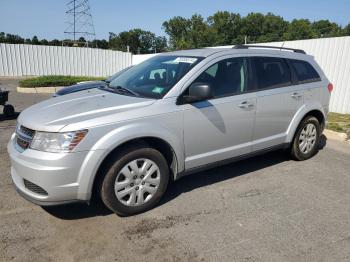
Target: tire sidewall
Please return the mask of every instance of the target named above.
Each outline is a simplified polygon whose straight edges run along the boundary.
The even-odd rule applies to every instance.
[[[168,182],[169,178],[169,169],[166,161],[162,154],[158,151],[152,148],[137,148],[139,149],[127,150],[122,154],[117,155],[111,162],[104,179],[102,183],[101,190],[101,196],[102,200],[106,206],[116,213],[123,216],[135,214],[148,210],[155,206],[159,201],[163,195],[167,187]],[[127,164],[133,160],[142,158],[146,158],[151,160],[157,164],[159,168],[160,172],[160,183],[157,191],[153,197],[149,201],[144,204],[140,206],[127,206],[118,200],[114,190],[115,181],[120,170]]]
[[[321,132],[321,128],[318,120],[314,117],[306,117],[301,123],[298,128],[298,130],[295,136],[293,144],[292,155],[295,159],[300,160],[305,160],[310,158],[315,155],[318,151],[320,138]],[[316,139],[315,144],[311,151],[306,154],[305,154],[300,150],[299,145],[299,138],[302,131],[305,126],[311,122],[314,126],[315,124],[317,134],[316,135]]]

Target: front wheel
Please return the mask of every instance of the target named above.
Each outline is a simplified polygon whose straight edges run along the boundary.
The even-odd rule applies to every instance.
[[[293,141],[292,147],[291,154],[293,158],[300,161],[308,159],[315,155],[318,151],[321,132],[320,123],[315,117],[309,116],[302,120],[299,126]]]
[[[131,215],[146,211],[154,207],[159,201],[166,190],[169,178],[169,169],[166,161],[163,155],[158,151],[152,148],[146,147],[130,147],[123,150],[111,160],[101,186],[101,198],[105,205],[114,212],[123,216]]]

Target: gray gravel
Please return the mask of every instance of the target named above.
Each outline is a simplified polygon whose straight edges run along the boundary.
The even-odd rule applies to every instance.
[[[199,261],[350,261],[350,145],[332,140],[326,141],[326,146],[313,159],[302,162],[296,162],[287,158],[280,152],[271,153],[189,176],[171,185],[162,203],[156,208],[146,213],[126,218],[119,217],[100,206],[74,205],[44,209],[27,202],[17,195],[11,184],[9,159],[6,150],[6,145],[14,128],[15,120],[1,120],[0,125],[0,261]],[[9,100],[19,110],[48,97],[47,95],[18,94],[13,92]],[[2,85],[13,89],[17,84],[16,80],[0,80]]]

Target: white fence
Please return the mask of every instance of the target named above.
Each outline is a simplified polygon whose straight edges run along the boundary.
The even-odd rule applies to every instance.
[[[323,38],[318,39],[302,40],[279,42],[264,43],[260,45],[279,46],[302,49],[308,54],[314,56],[316,60],[334,86],[334,89],[331,96],[330,107],[330,111],[340,113],[350,113],[350,36],[344,36],[346,37]],[[224,46],[228,48],[233,46]]]
[[[74,75],[105,76],[110,75],[128,66],[137,64],[155,55],[132,55],[128,53],[116,51],[86,48],[43,46],[0,44],[0,76],[46,75]],[[315,39],[281,42],[265,43],[262,45],[267,45],[280,46],[303,49],[309,54],[314,56],[334,86],[334,90],[331,97],[330,107],[330,111],[341,113],[350,113],[350,36],[343,37]]]
[[[90,76],[108,76],[132,64],[132,57],[131,53],[116,51],[99,49],[72,47],[47,46],[16,44],[0,44],[0,76],[15,76],[38,75],[74,75],[79,76],[83,75]]]

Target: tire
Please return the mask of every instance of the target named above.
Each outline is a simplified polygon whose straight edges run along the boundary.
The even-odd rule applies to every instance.
[[[12,105],[6,104],[8,105],[4,105],[3,112],[3,114],[7,117],[13,116],[15,113],[14,107]]]
[[[311,116],[307,116],[300,123],[292,143],[291,154],[292,158],[298,161],[306,160],[314,156],[318,152],[321,132],[321,127],[319,121],[315,117]]]
[[[100,192],[100,196],[104,204],[112,211],[121,216],[127,216],[132,215],[146,211],[154,207],[160,200],[167,188],[169,177],[169,167],[163,155],[158,151],[153,148],[145,146],[128,146],[120,151],[109,160],[106,167],[105,175],[101,184]],[[123,196],[126,192],[130,192],[124,196]]]

